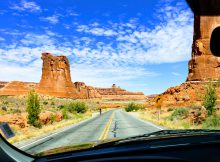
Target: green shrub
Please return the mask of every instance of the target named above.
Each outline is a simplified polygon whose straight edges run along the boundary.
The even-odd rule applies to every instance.
[[[172,121],[175,119],[178,119],[187,117],[189,109],[190,108],[175,108],[169,119]]]
[[[220,116],[218,115],[214,115],[209,117],[203,122],[202,127],[205,129],[217,129],[214,127],[220,127]]]
[[[132,102],[133,103],[129,103],[125,109],[126,112],[136,111],[142,109],[144,109],[144,106],[142,105],[136,104]]]
[[[55,105],[54,101],[52,101],[51,104],[52,106]]]
[[[206,87],[206,91],[203,101],[203,106],[207,109],[208,113],[208,116],[214,115],[213,114],[215,111],[216,102],[217,98],[216,89],[215,85],[213,83],[209,83]]]
[[[40,121],[35,121],[33,125],[34,127],[38,128],[42,128],[42,125]]]
[[[7,101],[3,101],[4,106],[5,105],[8,105],[10,103]]]
[[[40,107],[40,101],[37,93],[33,90],[31,90],[28,94],[26,102],[26,110],[28,114],[28,122],[29,124],[34,126],[36,127],[40,127],[40,124],[38,120],[39,120],[39,115],[41,110]]]
[[[2,106],[1,109],[1,110],[6,111],[7,111],[7,107],[6,106]]]
[[[21,110],[17,109],[10,109],[10,112],[14,114],[15,113],[21,113]]]
[[[46,105],[48,104],[48,101],[43,101],[43,104]]]
[[[173,108],[168,108],[167,110],[168,112],[173,111]]]
[[[62,110],[63,118],[66,119],[68,119],[69,118],[67,109],[65,108],[63,109]]]
[[[56,119],[56,118],[55,114],[51,114],[50,119],[51,117],[51,123],[54,123]]]
[[[85,102],[81,102],[77,101],[79,102],[73,102],[68,105],[67,106],[68,111],[72,113],[76,112],[77,113],[85,113],[87,110],[87,104],[86,106]]]
[[[60,105],[56,108],[60,109],[64,109],[64,105]]]

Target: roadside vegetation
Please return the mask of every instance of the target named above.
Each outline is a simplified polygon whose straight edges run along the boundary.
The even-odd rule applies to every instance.
[[[58,98],[38,95],[33,89],[25,96],[0,96],[0,122],[8,122],[10,126],[15,133],[15,137],[10,138],[9,142],[13,143],[43,135],[48,133],[53,132],[59,129],[86,119],[91,117],[93,112],[97,112],[99,104],[95,101],[85,100],[77,100],[65,98]]]
[[[176,107],[164,108],[162,107],[160,111],[160,118],[158,118],[158,110],[154,109],[155,108],[149,109],[145,108],[144,110],[139,110],[140,118],[151,121],[156,124],[166,127],[169,129],[220,129],[220,110],[216,107],[218,107],[217,102],[217,96],[216,89],[218,85],[219,87],[219,82],[211,82],[207,84],[206,84],[204,88],[205,88],[205,94],[202,96],[203,100],[201,104],[189,106],[190,107]]]
[[[42,127],[40,129],[35,127],[31,127],[23,129],[18,129],[12,126],[13,130],[15,133],[15,137],[13,137],[7,140],[11,143],[14,143],[19,142],[25,140],[36,138],[40,136],[43,136],[49,134],[47,133],[52,133],[59,129],[61,129],[67,126],[69,126],[73,124],[77,123],[83,120],[87,119],[91,117],[91,113],[89,112],[88,112],[84,114],[75,114],[70,120],[70,118],[67,120],[63,120],[59,122],[55,122],[47,125],[42,125]]]
[[[125,111],[128,112],[136,111],[141,110],[145,108],[144,106],[140,104],[136,104],[133,102],[129,103],[125,108]]]
[[[26,106],[26,110],[28,114],[28,122],[27,120],[28,124],[29,124],[35,127],[39,128],[43,127],[42,126],[39,120],[39,115],[41,111],[40,106],[40,102],[38,94],[33,90],[32,90],[28,93],[27,97]]]
[[[0,96],[0,122],[8,122],[15,134],[15,137],[8,139],[9,142],[14,143],[25,140],[37,138],[39,136],[54,132],[67,126],[81,121],[89,118],[93,115],[98,114],[101,107],[103,110],[102,112],[112,108],[123,108],[128,107],[129,111],[136,111],[142,109],[144,101],[119,101],[99,100],[101,99],[93,100],[85,100],[65,98],[59,98],[47,96],[43,96],[38,94],[34,91],[30,91],[28,95],[24,96]]]

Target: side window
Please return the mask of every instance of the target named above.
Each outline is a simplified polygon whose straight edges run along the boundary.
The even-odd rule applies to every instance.
[[[218,27],[217,27],[213,30],[210,41],[210,49],[213,55],[220,57],[220,26]]]

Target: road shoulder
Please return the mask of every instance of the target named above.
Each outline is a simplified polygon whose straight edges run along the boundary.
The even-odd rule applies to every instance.
[[[67,131],[67,130],[80,125],[91,121],[98,117],[98,116],[96,113],[95,115],[91,115],[93,116],[89,118],[81,121],[77,123],[69,125],[65,127],[57,129],[49,133],[43,134],[42,136],[34,137],[33,138],[18,142],[13,144],[16,147],[22,150],[25,150],[29,148],[44,142],[56,135],[62,132]],[[104,113],[108,112],[106,111],[107,112],[102,112]]]
[[[160,130],[164,130],[167,129],[167,128],[153,123],[149,121],[142,119],[141,120],[139,113],[141,112],[129,112],[123,111],[132,117],[147,124],[157,128]]]

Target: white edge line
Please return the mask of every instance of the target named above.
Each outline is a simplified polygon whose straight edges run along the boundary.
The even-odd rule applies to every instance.
[[[157,124],[154,124],[150,122],[136,117],[126,112],[126,113],[132,117],[141,121],[147,124],[157,128],[161,130],[163,130],[165,129],[161,127],[156,125]]]
[[[36,141],[30,143],[21,147],[18,148],[21,149],[33,144],[38,142],[44,139],[49,138],[49,137],[62,132],[65,131],[64,129],[63,131],[54,133],[48,136],[41,138]]]
[[[63,132],[69,129],[70,129],[70,128],[85,122],[92,119],[96,117],[97,116],[93,116],[95,117],[89,118],[80,122],[76,123],[71,126],[70,124],[69,128],[67,125],[68,128],[65,129],[64,127],[64,130],[60,131],[57,132],[45,137],[39,139],[26,145],[19,147],[17,148],[21,149],[33,144],[38,142],[42,140],[50,137]],[[107,110],[106,112],[108,112]]]

